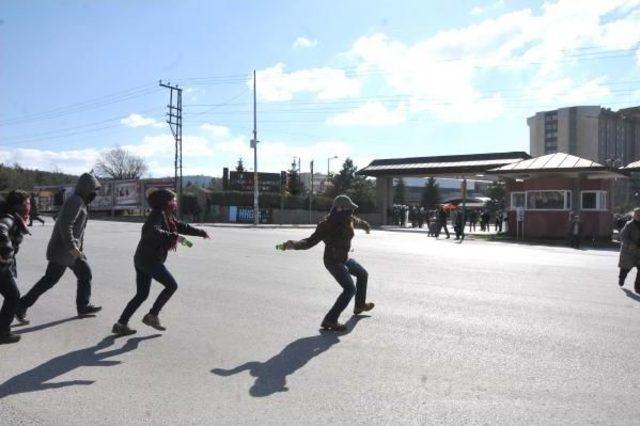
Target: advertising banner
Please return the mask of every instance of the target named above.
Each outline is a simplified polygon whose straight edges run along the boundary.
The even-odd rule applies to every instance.
[[[134,180],[136,181],[119,181],[114,183],[115,203],[115,209],[137,209],[141,208],[141,202],[140,181]]]

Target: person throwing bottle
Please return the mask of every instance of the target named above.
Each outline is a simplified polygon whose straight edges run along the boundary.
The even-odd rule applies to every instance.
[[[366,303],[366,296],[368,277],[367,271],[354,259],[348,257],[355,228],[363,229],[368,234],[371,228],[368,222],[354,216],[354,210],[359,207],[346,195],[340,195],[335,198],[329,215],[318,224],[315,231],[310,237],[297,241],[290,240],[277,246],[283,250],[304,250],[312,248],[321,241],[325,242],[324,259],[324,264],[326,268],[336,280],[343,290],[333,306],[322,321],[321,326],[324,330],[337,331],[346,331],[346,326],[338,321],[340,315],[348,305],[355,293],[355,302],[354,315],[374,309],[374,303]],[[354,287],[352,275],[356,277],[356,283]]]
[[[134,256],[134,264],[136,272],[136,282],[137,290],[135,295],[126,306],[119,319],[113,326],[112,332],[117,335],[129,335],[137,332],[128,326],[129,319],[148,297],[153,278],[165,287],[158,296],[149,313],[143,317],[142,322],[150,327],[163,331],[167,329],[161,325],[158,316],[161,310],[177,289],[177,282],[164,265],[168,255],[169,250],[176,250],[179,243],[190,247],[190,242],[181,235],[197,236],[208,239],[208,233],[177,220],[176,215],[178,206],[175,193],[167,189],[153,189],[148,196],[148,203],[152,210],[142,228],[141,238]]]

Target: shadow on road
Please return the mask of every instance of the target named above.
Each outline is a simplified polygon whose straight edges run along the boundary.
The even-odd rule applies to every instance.
[[[626,293],[626,296],[636,301],[640,302],[640,295],[637,294],[625,288],[621,289]]]
[[[76,320],[86,319],[89,316],[83,317],[74,316],[68,318],[57,320],[42,324],[34,326],[28,327],[22,326],[18,324],[12,326],[15,330],[15,334],[22,334],[39,331],[69,322]],[[92,317],[96,317],[93,314]]]
[[[217,368],[210,371],[214,374],[225,377],[237,374],[247,370],[256,379],[248,394],[254,397],[262,397],[269,396],[275,393],[288,391],[286,384],[286,378],[294,373],[305,365],[313,358],[328,350],[334,345],[340,342],[339,337],[350,333],[361,319],[367,318],[370,316],[360,315],[351,317],[346,323],[348,330],[342,333],[328,332],[321,331],[320,334],[299,339],[286,346],[281,352],[265,362],[251,361],[229,370]]]
[[[20,374],[0,384],[0,399],[10,395],[39,391],[77,385],[89,385],[95,382],[90,380],[73,380],[48,383],[47,382],[81,367],[94,367],[119,365],[121,361],[106,359],[137,349],[140,342],[161,336],[160,334],[150,335],[150,336],[131,338],[120,348],[102,352],[98,352],[113,346],[116,340],[115,336],[108,336],[94,346],[70,352],[52,359],[30,370]]]

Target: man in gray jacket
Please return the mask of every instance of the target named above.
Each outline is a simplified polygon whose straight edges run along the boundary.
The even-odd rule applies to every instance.
[[[619,237],[621,244],[620,256],[618,265],[620,269],[619,274],[619,287],[624,286],[625,280],[631,269],[640,265],[640,208],[635,208],[633,212],[633,216],[632,220],[628,221],[620,232]],[[634,285],[635,292],[640,294],[640,273],[637,273]]]
[[[83,316],[93,314],[101,310],[101,307],[90,305],[92,273],[83,250],[84,233],[88,217],[88,204],[95,199],[97,191],[100,187],[99,181],[90,174],[86,173],[79,177],[74,193],[64,203],[59,212],[47,249],[47,258],[49,262],[45,274],[20,301],[16,314],[16,319],[23,324],[28,323],[25,312],[36,302],[38,298],[58,282],[67,268],[71,269],[77,278],[77,289],[76,304],[78,315]]]

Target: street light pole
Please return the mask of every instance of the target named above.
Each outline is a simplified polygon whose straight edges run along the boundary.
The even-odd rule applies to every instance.
[[[327,177],[329,177],[330,173],[330,161],[333,159],[337,159],[338,157],[339,156],[335,156],[327,158]]]
[[[254,123],[253,134],[253,138],[251,141],[251,146],[254,150],[254,201],[253,205],[254,209],[254,225],[259,225],[259,190],[258,175],[257,152],[257,146],[258,142],[257,137],[257,124],[256,101],[256,72],[254,69],[253,76],[253,86],[254,91],[253,95],[253,119]]]

